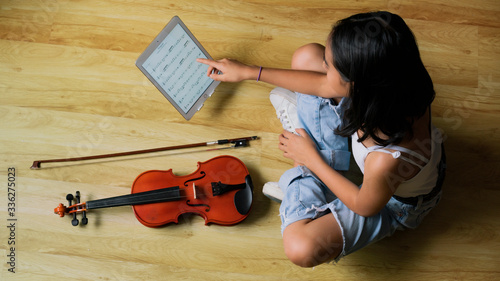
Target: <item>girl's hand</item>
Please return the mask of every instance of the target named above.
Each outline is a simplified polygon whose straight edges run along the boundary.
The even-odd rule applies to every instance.
[[[198,58],[197,62],[205,64],[209,66],[207,72],[207,76],[217,81],[230,82],[239,82],[244,80],[255,79],[258,77],[259,67],[251,66],[246,65],[235,60],[228,59],[224,59],[216,61],[202,58]]]
[[[300,128],[295,131],[300,135],[297,135],[287,131],[283,131],[279,138],[280,143],[278,148],[283,151],[283,156],[290,159],[294,160],[297,165],[303,165],[307,167],[311,162],[309,161],[316,161],[319,159],[317,157],[321,158],[314,142],[312,139],[304,129]]]

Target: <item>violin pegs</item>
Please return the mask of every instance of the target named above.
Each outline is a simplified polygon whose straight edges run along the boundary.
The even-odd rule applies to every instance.
[[[81,221],[82,225],[87,225],[88,221],[88,218],[86,216],[86,211],[82,211],[82,217]]]
[[[84,211],[83,213],[83,217],[81,221],[82,225],[87,225],[88,221],[88,217],[87,219]]]
[[[77,204],[80,203],[80,192],[78,191],[76,191],[75,196],[76,194],[75,199],[76,197],[76,202]]]
[[[68,194],[66,197],[66,198],[68,201],[69,206],[73,205],[72,202],[74,198],[75,197],[71,194]],[[76,217],[77,214],[75,213],[73,213],[73,217],[72,224],[73,226],[77,226],[79,222],[77,218]]]
[[[86,218],[86,211],[82,211],[82,219],[81,221],[82,225],[86,225],[88,222],[88,218]],[[80,202],[80,192],[78,191],[76,191],[76,196],[77,204],[81,203]],[[82,207],[78,207],[79,209]]]

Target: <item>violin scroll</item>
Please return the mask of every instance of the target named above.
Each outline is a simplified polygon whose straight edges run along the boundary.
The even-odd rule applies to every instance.
[[[54,213],[59,215],[60,217],[64,217],[65,213],[67,213],[68,212],[66,206],[65,206],[61,203],[54,209]]]
[[[54,213],[60,216],[60,217],[64,217],[66,213],[67,214],[73,214],[72,225],[76,227],[79,223],[79,221],[76,216],[78,212],[83,214],[82,223],[82,225],[86,225],[88,222],[88,218],[86,218],[86,213],[87,209],[86,207],[86,203],[80,203],[80,193],[78,190],[75,197],[71,194],[67,194],[66,198],[68,201],[69,208],[63,205],[65,204],[61,203],[55,208],[54,209]],[[73,200],[75,200],[77,204],[73,204]]]

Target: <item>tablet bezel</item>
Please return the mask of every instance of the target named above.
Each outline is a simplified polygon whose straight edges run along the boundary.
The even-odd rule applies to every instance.
[[[198,99],[189,110],[186,114],[181,108],[162,86],[160,86],[157,82],[143,66],[144,63],[173,29],[179,24],[185,32],[193,41],[200,50],[208,59],[213,59],[178,16],[174,16],[139,57],[136,62],[136,65],[141,71],[155,86],[162,94],[176,109],[186,120],[190,120],[194,115],[197,112],[201,109],[204,103],[213,93],[215,89],[221,82],[213,80],[209,87],[200,95]],[[201,75],[206,75],[205,73]]]

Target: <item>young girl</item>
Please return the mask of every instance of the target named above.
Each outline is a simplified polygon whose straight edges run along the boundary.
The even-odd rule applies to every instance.
[[[422,62],[414,36],[400,16],[386,12],[376,12],[355,15],[338,22],[327,38],[326,47],[318,44],[310,44],[297,49],[292,59],[292,69],[288,70],[248,66],[227,58],[217,61],[201,59],[197,61],[209,65],[208,74],[214,80],[234,82],[250,79],[267,82],[290,90],[276,89],[271,92],[271,100],[278,113],[285,113],[281,118],[284,126],[292,126],[291,132],[285,130],[279,137],[279,147],[285,157],[295,160],[295,167],[285,172],[277,185],[284,192],[280,212],[285,253],[289,259],[297,265],[309,267],[340,258],[392,234],[397,230],[417,227],[425,215],[439,202],[444,171],[444,158],[439,131],[431,125],[430,107],[435,95],[431,79]],[[352,151],[354,158],[364,175],[361,187],[356,186],[336,170],[348,170],[350,153],[348,149],[349,137],[352,141]],[[286,116],[296,111],[298,116]],[[272,188],[272,182],[265,185]]]

